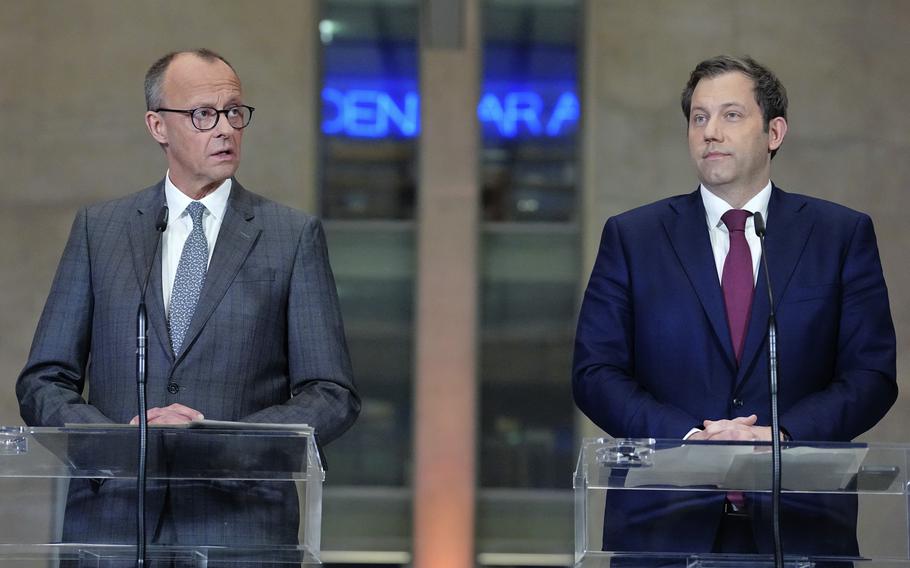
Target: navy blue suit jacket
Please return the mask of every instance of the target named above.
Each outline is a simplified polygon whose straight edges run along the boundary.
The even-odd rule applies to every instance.
[[[632,210],[608,220],[580,313],[574,353],[573,387],[576,404],[596,424],[614,437],[681,438],[704,420],[757,415],[759,425],[770,425],[766,333],[770,306],[763,267],[759,271],[741,365],[736,364],[701,197],[697,191]],[[829,202],[773,188],[769,203],[766,248],[778,326],[780,424],[796,441],[849,441],[877,423],[897,398],[894,330],[872,222],[868,216]],[[686,550],[709,552],[721,513],[722,496],[716,495],[714,505],[692,509],[691,524],[682,527],[677,516],[674,534],[655,534],[652,515],[631,513],[638,505],[609,500],[605,539],[625,542],[624,547],[663,547],[686,538]],[[836,525],[850,531],[855,513],[847,509]],[[625,508],[620,525],[610,528],[610,509]]]

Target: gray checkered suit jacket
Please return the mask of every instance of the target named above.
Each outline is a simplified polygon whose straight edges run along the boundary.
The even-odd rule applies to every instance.
[[[76,217],[33,342],[31,354],[15,385],[22,417],[28,425],[59,426],[68,423],[125,423],[137,414],[135,372],[135,324],[141,286],[151,262],[153,269],[147,297],[149,325],[147,406],[160,408],[177,402],[201,411],[208,419],[281,423],[306,423],[315,427],[319,441],[326,444],[344,432],[356,419],[361,405],[354,385],[333,276],[330,269],[322,227],[318,220],[249,192],[235,180],[202,291],[180,356],[175,359],[168,338],[161,286],[160,252],[153,257],[158,235],[153,224],[165,200],[162,182],[120,199],[81,209]],[[98,542],[132,542],[135,524],[129,516],[134,489],[109,482],[100,487],[74,481],[71,487],[65,535],[68,539]],[[291,496],[267,487],[242,497],[231,494],[231,487],[218,486],[177,501],[170,499],[157,501],[177,517],[174,507],[202,507],[227,519],[249,508],[251,502],[281,501]],[[290,522],[297,520],[262,513],[245,529],[251,543],[291,538]],[[195,525],[178,533],[206,544],[236,543],[237,535],[214,526],[195,510],[186,512]],[[90,515],[92,526],[79,527],[68,521],[78,513]],[[160,520],[152,509],[148,525],[153,531]],[[90,386],[87,401],[83,396],[86,380]]]

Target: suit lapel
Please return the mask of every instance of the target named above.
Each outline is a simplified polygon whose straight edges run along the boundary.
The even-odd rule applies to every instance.
[[[151,270],[146,297],[148,319],[150,327],[166,347],[165,352],[172,356],[165,318],[161,277],[161,248],[157,247],[160,235],[154,228],[161,206],[166,203],[162,181],[144,192],[138,197],[136,214],[131,218],[127,233],[132,253],[134,269],[140,294],[151,263]]]
[[[235,179],[228,202],[198,303],[184,341],[184,346],[175,364],[180,362],[193,345],[197,337],[226,292],[259,236],[262,229],[252,222],[254,217],[250,195]]]
[[[765,247],[776,309],[785,293],[795,269],[811,234],[815,220],[804,199],[786,193],[775,186],[769,203],[767,228]],[[742,361],[737,377],[738,388],[764,349],[769,313],[769,302],[763,261],[758,275]]]
[[[719,344],[723,346],[728,363],[734,370],[736,365],[726,315],[724,303],[706,223],[706,215],[700,193],[696,191],[669,202],[671,211],[664,216],[663,223],[669,239],[706,314]]]

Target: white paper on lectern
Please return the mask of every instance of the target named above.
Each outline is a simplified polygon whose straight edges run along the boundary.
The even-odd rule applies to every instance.
[[[625,487],[669,486],[674,487],[717,487],[722,483],[737,454],[753,452],[752,446],[684,445],[676,447],[656,450],[651,455],[652,466],[630,469],[625,479]]]
[[[867,448],[839,448],[835,449],[806,447],[799,447],[782,450],[781,485],[782,489],[792,491],[836,491],[845,489],[857,473],[866,455]],[[721,487],[728,489],[746,490],[768,490],[771,486],[771,455],[769,447],[762,447],[763,451],[747,455],[741,454],[736,456]]]
[[[771,459],[770,446],[733,445],[726,446],[686,444],[671,448],[656,450],[651,457],[653,466],[629,469],[624,484],[626,488],[659,486],[716,488],[731,490],[768,490],[771,485]],[[842,489],[847,485],[862,463],[867,450],[863,448],[818,448],[801,446],[782,450],[782,488],[795,491],[828,491]]]
[[[149,428],[162,429],[210,428],[244,430],[299,430],[308,429],[309,425],[303,423],[291,424],[269,423],[260,423],[214,420],[203,419],[177,424],[148,424]],[[81,423],[68,423],[64,426],[69,429],[106,429],[129,428],[137,428],[138,424],[102,423],[87,424]]]
[[[270,423],[259,423],[231,421],[213,420],[204,419],[202,420],[194,420],[186,425],[190,428],[215,428],[226,429],[249,430],[301,430],[310,428],[308,424],[302,423],[292,424]]]

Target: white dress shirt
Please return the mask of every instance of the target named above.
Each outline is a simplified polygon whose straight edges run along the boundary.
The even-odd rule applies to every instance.
[[[700,191],[706,213],[706,218],[719,281],[722,281],[723,268],[726,257],[729,251],[729,232],[721,218],[724,213],[732,208],[727,202],[712,193],[701,184]],[[760,242],[754,230],[754,215],[746,219],[745,232],[746,239],[750,249],[753,263],[753,284],[757,281],[761,256]],[[767,226],[768,218],[767,210],[771,194],[772,186],[770,180],[764,188],[741,208],[753,213],[761,212]]]
[[[719,282],[722,282],[723,266],[729,250],[729,231],[721,219],[722,215],[732,208],[727,202],[710,192],[705,186],[701,184],[700,191],[706,213],[706,219]],[[745,232],[746,239],[750,249],[753,267],[753,285],[757,280],[761,255],[760,241],[754,230],[754,215],[746,219]],[[753,213],[758,212],[762,214],[766,224],[768,217],[767,213],[772,187],[770,179],[766,186],[755,196],[746,203],[742,208]],[[692,428],[682,439],[687,439],[702,428]]]
[[[162,236],[162,287],[164,304],[168,313],[170,300],[179,262],[185,242],[192,229],[192,220],[186,209],[193,200],[177,188],[171,181],[168,173],[165,180],[165,195],[169,213],[168,226]],[[199,200],[205,207],[202,222],[208,246],[208,258],[210,263],[225,212],[233,181],[229,177],[218,188]]]

